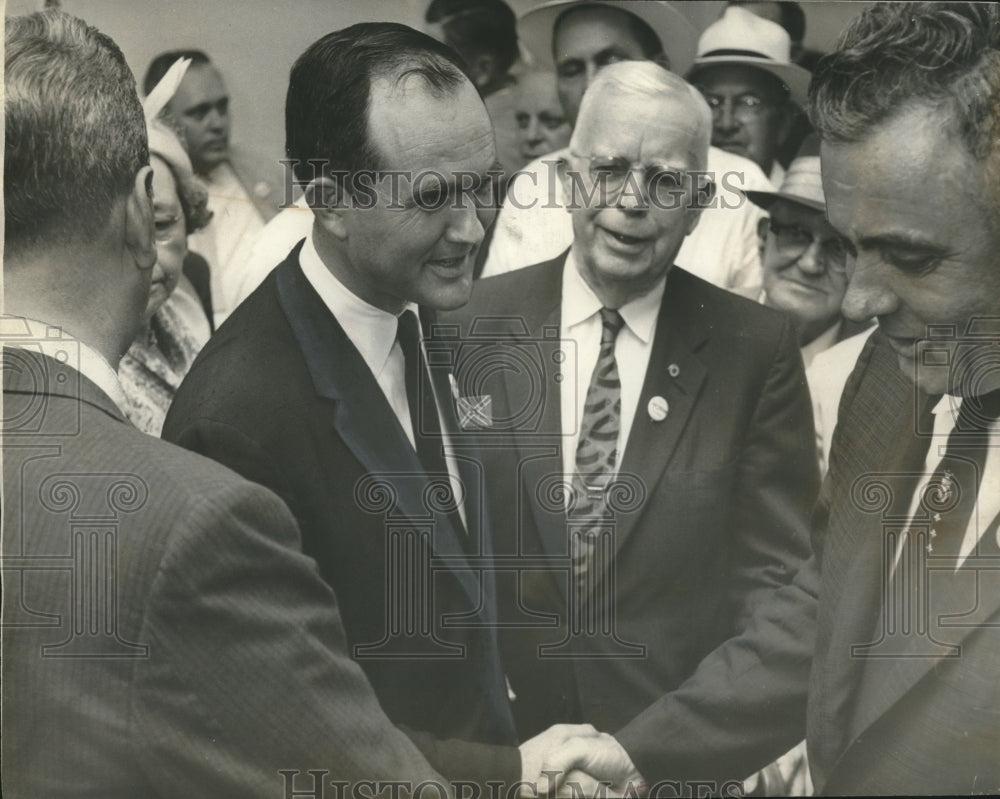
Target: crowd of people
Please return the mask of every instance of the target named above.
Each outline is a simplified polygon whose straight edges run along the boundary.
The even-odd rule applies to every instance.
[[[872,3],[855,16],[827,55],[804,48],[806,16],[798,2],[731,2],[699,33],[681,5],[660,0],[544,0],[518,16],[501,0],[431,0],[424,32],[396,22],[365,22],[323,34],[297,57],[288,78],[283,159],[232,146],[226,78],[204,49],[167,49],[136,79],[117,44],[84,20],[55,9],[6,18],[3,296],[2,791],[10,797],[448,796],[455,797],[957,794],[1000,793],[1000,6],[987,3]]]

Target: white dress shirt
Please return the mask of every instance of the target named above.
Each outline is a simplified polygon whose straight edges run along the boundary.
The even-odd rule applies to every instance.
[[[127,404],[116,370],[110,364],[96,349],[72,336],[58,326],[25,317],[8,316],[0,318],[0,339],[5,347],[23,349],[48,356],[74,369],[92,382],[106,394],[123,414]]]
[[[229,162],[222,162],[206,177],[200,177],[209,193],[209,207],[214,215],[206,227],[191,234],[188,240],[189,248],[201,255],[208,261],[210,270],[210,287],[215,325],[217,329],[239,303],[237,295],[242,281],[242,273],[250,257],[255,240],[264,227],[264,222],[247,192]]]
[[[366,302],[353,293],[327,269],[317,251],[311,235],[306,238],[299,256],[299,263],[306,278],[344,330],[373,375],[412,446],[416,447],[405,382],[405,358],[397,337],[398,317]],[[442,401],[452,401],[450,397],[436,396],[437,404],[445,451],[445,459],[453,492],[458,499],[458,510],[464,525],[466,521],[463,500],[464,495],[446,425],[440,410]],[[418,305],[411,303],[404,309],[418,313]]]
[[[561,306],[560,336],[564,348],[573,347],[575,355],[562,360],[561,405],[562,433],[564,437],[563,458],[564,473],[568,475],[576,471],[576,452],[587,393],[593,371],[599,358],[602,327],[600,313],[602,302],[579,273],[575,249],[571,249],[564,265]],[[615,471],[620,467],[645,378],[666,281],[665,276],[652,290],[618,309],[625,323],[616,337],[615,354],[621,386],[621,417]]]

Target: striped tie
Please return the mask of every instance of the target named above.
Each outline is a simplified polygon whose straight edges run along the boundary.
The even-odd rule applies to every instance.
[[[583,576],[590,567],[601,520],[605,512],[605,490],[615,473],[621,414],[621,387],[615,353],[615,341],[624,322],[617,310],[601,308],[602,332],[599,357],[592,374],[580,427],[580,435],[576,453],[576,469],[573,479],[574,500],[571,513],[574,518],[593,519],[594,524],[589,526],[585,524],[575,529],[571,541],[571,556],[574,575],[578,578]]]

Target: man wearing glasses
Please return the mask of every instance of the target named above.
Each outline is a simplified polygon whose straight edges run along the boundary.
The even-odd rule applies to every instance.
[[[799,106],[804,105],[810,77],[809,71],[790,62],[791,39],[780,25],[758,17],[743,7],[729,6],[721,19],[706,29],[699,40],[698,53],[688,79],[702,91],[712,111],[712,145],[731,153],[751,159],[767,174],[775,185],[781,185],[785,170],[775,157],[789,135]]]
[[[461,330],[457,377],[459,395],[490,400],[491,419],[478,419],[498,557],[514,556],[534,566],[498,576],[502,645],[520,733],[525,737],[556,722],[583,721],[613,731],[689,676],[706,653],[739,630],[755,605],[794,575],[809,546],[801,533],[818,487],[811,418],[797,338],[791,320],[674,267],[675,256],[715,189],[703,179],[711,128],[710,110],[692,86],[652,62],[629,61],[605,66],[586,92],[571,143],[564,192],[570,203],[574,237],[570,248],[555,260],[476,283],[470,304],[454,316]],[[524,368],[530,352],[538,356],[533,368]]]
[[[804,362],[807,369],[815,356],[837,343],[862,331],[870,325],[845,319],[840,310],[847,285],[846,268],[848,255],[844,240],[832,227],[825,217],[826,207],[821,178],[818,140],[814,137],[807,140],[792,163],[779,190],[775,192],[749,191],[749,199],[770,213],[770,218],[761,220],[759,229],[764,277],[763,303],[789,314],[795,321]]]

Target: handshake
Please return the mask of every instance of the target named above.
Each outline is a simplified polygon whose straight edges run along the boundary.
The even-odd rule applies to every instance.
[[[576,799],[600,795],[610,797],[643,797],[646,787],[644,781],[628,755],[615,738],[606,733],[599,733],[591,724],[559,724],[551,727],[520,745],[522,768],[522,781],[519,796],[525,799],[539,797],[572,797]]]

